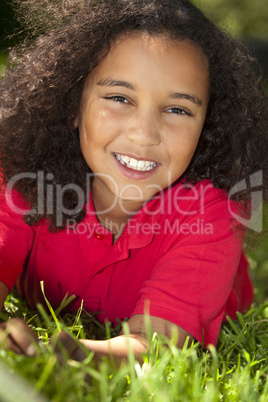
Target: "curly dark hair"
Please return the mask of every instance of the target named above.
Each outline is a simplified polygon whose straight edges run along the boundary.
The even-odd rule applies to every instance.
[[[261,87],[261,78],[256,62],[240,43],[218,28],[204,16],[202,12],[186,0],[67,0],[61,4],[52,1],[26,0],[22,4],[30,8],[24,14],[24,22],[28,22],[35,39],[14,63],[0,83],[1,98],[0,147],[2,180],[5,185],[14,175],[23,172],[42,172],[52,174],[54,186],[73,183],[85,189],[85,177],[90,171],[81,153],[78,129],[73,129],[73,122],[78,115],[82,91],[87,76],[107,54],[113,41],[121,35],[127,35],[134,32],[146,32],[152,35],[164,34],[171,40],[187,41],[202,50],[208,59],[210,86],[210,98],[204,127],[194,156],[185,174],[186,181],[194,183],[203,179],[211,179],[213,185],[228,192],[240,179],[249,182],[250,175],[261,170],[264,174],[264,187],[267,191],[267,170],[268,140],[267,99]],[[15,187],[33,207],[37,205],[38,190],[36,180],[19,180]],[[32,225],[44,218],[49,218],[51,227],[56,227],[56,216],[45,210],[43,214],[25,216],[25,221]],[[77,203],[77,194],[71,191],[65,193],[64,206],[71,211]],[[235,197],[246,202],[250,197],[250,188]],[[74,217],[78,223],[85,216],[82,208]],[[39,16],[39,20],[34,21],[33,16]],[[65,214],[64,223],[70,216]]]

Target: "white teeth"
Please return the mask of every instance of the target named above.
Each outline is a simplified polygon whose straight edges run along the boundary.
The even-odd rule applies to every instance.
[[[122,159],[125,163],[129,163],[130,162],[130,158],[127,156],[122,156]]]
[[[157,163],[156,162],[144,161],[139,161],[133,158],[129,158],[128,156],[120,155],[116,153],[115,152],[115,156],[120,163],[125,166],[126,166],[131,169],[139,171],[149,171],[153,169],[157,166]]]
[[[137,168],[138,164],[138,161],[132,158],[130,158],[130,162],[129,163],[134,169]]]

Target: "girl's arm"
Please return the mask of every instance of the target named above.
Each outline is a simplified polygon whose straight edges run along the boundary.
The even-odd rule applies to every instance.
[[[128,322],[130,335],[123,334],[108,340],[92,340],[88,339],[80,341],[85,347],[94,353],[94,357],[96,361],[100,361],[103,356],[110,357],[118,365],[127,358],[130,349],[138,360],[145,353],[149,346],[149,342],[146,335],[146,326],[144,320],[145,316],[136,314]],[[38,340],[36,336],[22,319],[16,318],[7,322],[0,324],[0,346],[12,350],[17,353],[32,356],[36,354],[38,348],[37,345]],[[172,323],[161,318],[151,316],[149,319],[151,330],[171,338],[173,331],[177,331],[178,335],[178,339],[177,346],[182,348],[188,336],[190,341],[194,339],[187,331]],[[65,352],[72,359],[82,361],[86,356],[82,349],[79,348],[78,344],[67,332],[62,331],[57,338],[58,342],[55,349],[59,361],[63,361],[63,356]],[[5,289],[5,285],[0,282],[0,290]]]
[[[145,316],[137,314],[130,318],[128,323],[130,334],[129,336],[122,334],[116,337],[106,340],[101,341],[88,339],[79,341],[87,348],[95,353],[94,357],[97,361],[101,360],[102,356],[110,356],[118,365],[122,361],[127,358],[130,348],[137,359],[145,353],[149,346],[149,342],[146,335]],[[177,331],[178,335],[177,347],[183,347],[187,336],[191,342],[194,338],[185,330],[170,322],[161,318],[150,316],[149,320],[152,332],[156,332],[171,338],[173,331]],[[59,338],[60,342],[72,359],[78,360],[82,360],[85,358],[85,354],[77,347],[77,343],[65,332],[62,332]],[[57,350],[58,354],[62,354],[60,346]]]

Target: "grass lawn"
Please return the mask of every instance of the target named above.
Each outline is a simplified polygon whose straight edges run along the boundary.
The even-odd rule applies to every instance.
[[[96,368],[91,353],[82,363],[67,360],[62,366],[58,363],[53,351],[53,347],[48,342],[52,334],[56,335],[60,327],[66,329],[75,336],[103,339],[118,334],[119,327],[115,329],[98,325],[92,316],[80,318],[67,314],[61,319],[50,316],[40,308],[38,312],[29,311],[24,301],[11,294],[5,306],[7,316],[19,316],[24,318],[36,332],[41,340],[40,351],[37,357],[29,358],[0,349],[0,398],[1,402],[12,401],[65,401],[181,401],[268,401],[268,302],[253,307],[245,316],[239,314],[237,320],[224,325],[221,331],[217,349],[204,350],[197,344],[179,351],[174,345],[175,340],[167,342],[152,335],[151,350],[144,358],[144,363],[140,364],[134,361],[134,357],[130,353],[127,361],[118,370],[107,358]]]

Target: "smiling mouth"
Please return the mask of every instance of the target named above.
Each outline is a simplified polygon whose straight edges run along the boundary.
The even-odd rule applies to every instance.
[[[137,160],[133,158],[131,158],[127,156],[116,153],[114,153],[114,154],[116,158],[122,165],[134,170],[139,171],[148,171],[152,170],[158,166],[158,163],[149,161],[141,160]]]

